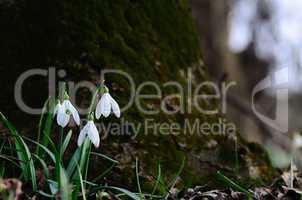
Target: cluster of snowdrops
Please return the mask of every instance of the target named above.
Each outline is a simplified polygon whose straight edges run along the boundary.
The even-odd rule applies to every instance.
[[[102,85],[99,90],[103,93],[101,97],[96,106],[95,113],[91,110],[88,114],[88,121],[81,131],[78,138],[77,144],[80,146],[82,145],[86,137],[88,137],[95,147],[99,147],[100,139],[98,131],[94,123],[94,114],[97,120],[103,115],[104,117],[108,117],[112,111],[115,115],[115,116],[119,118],[121,113],[120,114],[120,109],[118,103],[110,96],[108,88],[104,85]],[[63,101],[58,100],[58,102],[54,110],[54,114],[58,116],[56,119],[59,126],[63,128],[67,126],[70,120],[71,115],[75,123],[79,126],[80,124],[80,119],[79,114],[76,108],[72,104],[69,99],[69,97],[66,91],[64,90]],[[93,101],[92,104],[93,107]]]
[[[78,147],[73,151],[69,151],[68,157],[66,153],[72,140],[73,129],[69,129],[65,135],[64,130],[72,119],[76,125],[80,126],[81,122],[80,116],[76,108],[71,102],[65,84],[61,87],[59,98],[49,97],[44,106],[38,125],[38,131],[34,139],[19,133],[12,123],[0,112],[0,121],[8,131],[5,137],[0,138],[0,199],[18,199],[16,191],[9,191],[2,187],[1,181],[9,179],[13,177],[31,189],[27,192],[22,194],[29,199],[35,198],[40,199],[83,200],[90,199],[114,199],[124,197],[135,200],[154,199],[167,199],[170,189],[174,187],[184,166],[185,160],[184,158],[180,167],[170,183],[164,184],[161,172],[161,165],[158,161],[157,176],[151,193],[147,194],[142,192],[139,177],[139,167],[138,158],[136,158],[135,167],[136,181],[138,192],[132,192],[124,188],[109,185],[105,180],[110,171],[120,162],[101,153],[92,150],[92,144],[98,148],[100,144],[100,138],[99,133],[95,125],[94,120],[102,117],[107,117],[112,113],[119,118],[121,113],[118,103],[113,99],[109,93],[109,89],[102,83],[97,88],[93,95],[87,116],[87,122],[77,135],[77,143]],[[97,157],[102,164],[93,174],[89,173],[91,157]],[[57,142],[56,134],[53,134],[54,130],[59,130],[60,139]],[[59,127],[54,126],[56,120]],[[52,140],[56,137],[56,141]]]
[[[63,159],[70,142],[73,134],[71,129],[64,135],[64,129],[69,123],[71,119],[79,126],[81,123],[80,116],[76,108],[70,100],[64,84],[60,92],[60,97],[55,100],[51,97],[46,101],[38,126],[38,133],[36,139],[32,139],[20,134],[11,122],[0,112],[0,121],[8,130],[8,137],[0,138],[0,182],[7,178],[15,177],[27,186],[31,182],[31,192],[22,194],[30,198],[35,196],[52,199],[76,200],[81,199],[85,200],[93,196],[99,199],[103,195],[109,195],[105,191],[109,190],[114,191],[115,195],[123,195],[136,200],[142,199],[141,196],[131,192],[123,188],[116,187],[104,184],[97,183],[104,178],[118,162],[111,158],[98,152],[92,151],[91,144],[98,148],[100,144],[100,138],[99,133],[94,123],[95,118],[98,119],[102,116],[107,117],[112,113],[119,118],[121,114],[118,103],[113,99],[109,93],[109,89],[103,84],[98,86],[92,98],[87,118],[87,122],[79,133],[77,141],[78,147],[68,159]],[[92,174],[88,175],[90,158],[97,156],[104,162],[111,163],[109,168],[100,171],[100,174]],[[16,194],[0,187],[0,199],[17,199]],[[53,126],[55,120],[59,126],[60,136],[60,142],[54,142],[52,138]],[[41,183],[39,172],[43,173]]]

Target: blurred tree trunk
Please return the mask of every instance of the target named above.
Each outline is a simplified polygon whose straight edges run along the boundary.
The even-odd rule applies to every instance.
[[[235,81],[237,85],[228,91],[228,110],[227,114],[230,119],[235,122],[238,127],[242,132],[243,136],[248,138],[249,141],[255,141],[262,144],[271,139],[271,131],[269,127],[259,120],[251,110],[251,97],[252,91],[255,85],[268,75],[269,71],[269,63],[262,61],[257,58],[252,44],[243,52],[239,54],[235,54],[230,51],[228,45],[228,17],[232,6],[231,1],[207,0],[190,0],[193,16],[197,23],[198,27],[198,31],[201,36],[201,47],[205,63],[208,68],[211,79],[217,82],[230,81]],[[266,106],[259,109],[270,116],[274,110],[274,99],[266,95],[261,94],[261,96],[257,96],[256,103],[266,104]]]

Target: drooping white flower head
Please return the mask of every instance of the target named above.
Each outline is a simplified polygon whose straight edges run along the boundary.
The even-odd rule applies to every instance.
[[[74,106],[71,103],[69,99],[70,98],[65,98],[65,99],[62,104],[59,101],[55,108],[54,113],[54,115],[57,115],[57,122],[62,128],[66,127],[70,120],[70,116],[71,114],[73,118],[75,123],[78,125],[80,125],[80,118],[78,112]]]
[[[63,105],[59,102],[56,106],[54,111],[54,115],[57,115],[57,118],[56,118],[58,125],[62,126],[60,127],[65,127],[68,123],[70,119],[70,114],[68,114],[65,110],[64,105]]]
[[[110,115],[111,111],[115,114],[115,116],[119,118],[121,113],[120,114],[120,109],[118,104],[111,96],[108,91],[108,88],[105,87],[105,92],[102,96],[96,107],[96,118],[98,119],[103,115],[104,117],[108,117]]]
[[[82,130],[81,131],[77,142],[78,146],[81,146],[85,140],[86,137],[88,137],[92,143],[93,143],[95,147],[99,147],[100,139],[98,131],[95,125],[93,120],[89,120]]]

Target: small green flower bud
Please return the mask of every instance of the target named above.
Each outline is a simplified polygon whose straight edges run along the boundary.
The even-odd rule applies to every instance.
[[[63,96],[64,100],[69,100],[69,96],[65,90],[64,94],[64,98]]]
[[[90,121],[94,121],[94,113],[92,111],[88,116],[88,120]]]
[[[100,88],[99,92],[102,94],[109,93],[109,89],[104,85],[103,84]]]

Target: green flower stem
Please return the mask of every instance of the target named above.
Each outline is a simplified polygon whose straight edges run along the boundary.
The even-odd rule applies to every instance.
[[[98,95],[100,93],[101,89],[103,86],[103,84],[101,84],[96,90],[93,95],[89,109],[87,117],[88,121],[90,119],[92,114],[93,114],[93,111],[95,108]],[[84,173],[83,179],[84,177],[85,181],[87,179],[89,164],[91,149],[91,142],[90,140],[86,138],[86,140],[89,140],[88,153],[86,159],[85,166],[83,174]],[[85,182],[85,186],[86,188],[86,184]]]
[[[102,86],[99,86],[94,93],[92,98],[91,103],[89,108],[88,117],[89,119],[89,116],[93,111],[95,107],[97,98],[98,97],[98,93],[99,93]]]
[[[91,148],[91,142],[89,142],[89,146],[88,149],[89,147],[88,153],[89,151],[87,158],[85,170],[85,176],[84,174],[85,180],[87,180],[88,172],[90,158]],[[85,184],[86,186],[86,183]]]
[[[60,131],[60,136],[59,140],[60,140],[59,144],[59,148],[58,149],[60,153],[60,157],[62,157],[62,150],[63,142],[64,128],[62,127],[60,127],[59,133]]]
[[[59,127],[59,145],[58,149],[60,153],[60,157],[62,156],[61,154],[61,150],[63,142],[64,127],[63,129],[63,127]],[[64,96],[66,89],[66,83],[64,82],[61,87],[60,90],[60,92],[59,97],[61,102],[63,102],[64,98]]]
[[[65,93],[66,91],[66,84],[65,81],[62,85],[59,96],[61,101],[62,102],[63,102]]]
[[[62,149],[64,133],[64,129],[63,127],[59,127],[59,135],[60,133],[59,138],[60,136],[59,141],[59,148],[58,148],[60,155],[60,159],[63,160],[61,159],[62,155]],[[66,83],[64,82],[61,87],[60,91],[60,95],[59,95],[61,103],[62,102],[63,102],[65,97],[64,96],[66,92]]]

